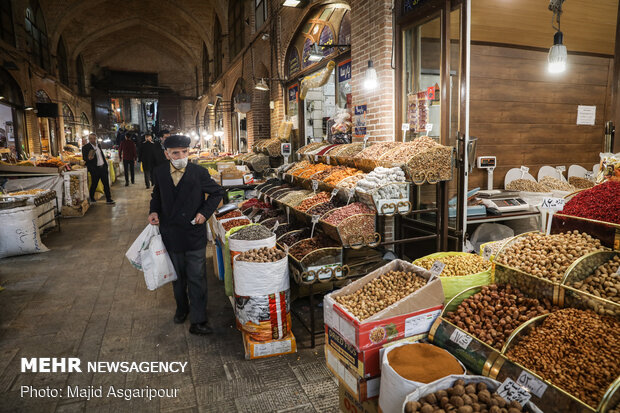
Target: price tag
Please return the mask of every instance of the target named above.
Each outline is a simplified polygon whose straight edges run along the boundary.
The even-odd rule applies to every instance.
[[[339,190],[338,188],[334,188],[331,193],[330,202],[334,197],[335,196],[336,196]]]
[[[259,221],[261,217],[261,215],[257,215],[253,217],[253,222],[255,223],[259,222]]]
[[[312,224],[311,239],[314,235],[314,233],[315,227],[319,220],[320,216],[318,215],[312,215],[311,221],[312,219]]]
[[[433,124],[429,123],[427,123],[426,126],[426,130],[427,132],[431,132],[433,128]]]
[[[290,207],[288,206],[286,206],[287,222],[290,222]]]
[[[260,209],[256,207],[252,207],[252,211],[248,216],[249,219],[251,219],[257,214]]]
[[[312,180],[312,188],[315,193],[318,188],[318,181],[316,180]]]
[[[521,172],[521,178],[522,178],[529,172],[529,168],[525,166],[521,166],[520,168]]]
[[[317,162],[318,162],[319,158],[319,156],[317,155],[314,156],[314,161]]]
[[[410,129],[410,124],[408,123],[402,123],[401,127],[402,131],[409,131]]]
[[[297,153],[297,160],[299,161],[301,158],[301,154]]]
[[[541,206],[542,209],[547,209],[555,212],[563,210],[565,203],[565,198],[544,197]]]
[[[290,181],[292,184],[294,180],[294,176],[293,175],[289,175]]]
[[[432,266],[430,270],[431,274],[431,279],[429,279],[429,282],[436,277],[440,276],[440,275],[445,267],[445,264],[439,261],[435,261]]]
[[[363,149],[365,149],[367,145],[368,140],[368,136],[365,136],[363,139]]]
[[[543,395],[548,386],[545,383],[526,371],[522,371],[517,380],[517,384],[526,389],[532,394],[536,395],[537,397],[542,398]]]
[[[483,250],[483,259],[489,261],[492,254],[492,252],[491,248],[487,247],[486,246]]]
[[[588,179],[592,180],[594,173],[590,171],[586,171],[584,176],[587,180]]]
[[[499,395],[509,402],[516,401],[523,405],[529,401],[531,397],[530,393],[524,388],[510,378],[507,378],[498,389],[497,392]]]
[[[354,195],[355,191],[354,189],[350,188],[348,189],[347,190],[347,197],[348,195],[347,205],[349,204]]]
[[[556,170],[561,173],[566,171],[566,167],[564,166],[558,166],[557,165]]]
[[[274,232],[274,234],[280,225],[280,222],[278,221],[277,220],[274,226],[273,225],[272,232]]]
[[[450,340],[459,346],[464,349],[466,349],[472,340],[473,338],[474,337],[470,336],[464,332],[460,331],[459,329],[455,329],[451,335]]]
[[[331,161],[330,155],[327,155],[326,158],[326,163],[329,164],[330,164],[330,159]]]

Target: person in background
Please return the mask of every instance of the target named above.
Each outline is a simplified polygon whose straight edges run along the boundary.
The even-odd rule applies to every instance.
[[[165,150],[164,145],[165,141],[170,134],[169,130],[162,130],[161,132],[162,136],[160,138],[158,150],[156,153],[155,162],[155,166],[158,166],[164,164],[168,164],[168,160],[165,154]]]
[[[82,147],[82,155],[86,165],[87,169],[91,176],[91,182],[89,190],[90,202],[91,204],[96,202],[94,197],[96,189],[100,181],[102,182],[107,202],[107,204],[115,204],[115,202],[112,198],[109,184],[108,165],[101,147],[97,143],[97,138],[96,134],[92,133],[88,137],[89,143]]]
[[[156,159],[157,155],[160,150],[158,143],[153,142],[151,133],[147,133],[145,136],[145,141],[141,143],[138,153],[138,161],[141,162],[144,175],[145,179],[146,189],[149,189],[151,184],[153,180],[153,169],[156,164]]]
[[[125,186],[129,186],[129,172],[131,172],[131,183],[135,185],[134,167],[137,161],[137,153],[136,146],[128,133],[125,138],[121,143],[119,149],[119,158],[123,160],[124,169],[125,177]]]
[[[188,162],[190,138],[182,135],[172,135],[165,139],[166,155],[170,162],[154,168],[153,189],[148,222],[153,225],[159,225],[162,238],[174,266],[178,279],[173,282],[173,290],[176,303],[176,310],[173,321],[181,325],[189,315],[191,325],[189,330],[191,334],[203,335],[212,333],[207,318],[206,246],[207,240],[206,221],[217,208],[225,193],[224,189],[213,180],[206,169]]]

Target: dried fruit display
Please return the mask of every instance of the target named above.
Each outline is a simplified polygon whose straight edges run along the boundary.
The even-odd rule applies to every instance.
[[[576,190],[574,186],[569,183],[553,177],[546,176],[539,179],[539,184],[541,185],[548,191],[556,190],[572,192]]]
[[[350,189],[354,189],[359,181],[365,178],[366,174],[359,174],[349,177],[345,178],[342,180],[338,182],[337,187],[342,188]]]
[[[503,249],[499,257],[496,257],[496,262],[508,266],[519,269],[524,272],[540,278],[544,278],[556,283],[561,282],[568,267],[579,258],[591,252],[604,250],[600,241],[587,234],[576,231],[549,235],[538,233],[532,233],[522,236],[513,244]]]
[[[552,308],[551,303],[546,299],[540,301],[534,298],[528,298],[520,291],[510,285],[492,285],[481,287],[481,291],[466,299],[458,306],[456,310],[447,314],[446,319],[497,350],[501,350],[509,336],[518,326],[535,317],[549,312]]]
[[[612,259],[601,265],[589,276],[581,281],[576,282],[570,285],[579,290],[620,304],[620,276],[618,272],[620,265],[620,255],[616,255]]]
[[[306,212],[310,215],[317,215],[322,216],[328,212],[334,209],[339,208],[345,205],[338,201],[334,198],[333,200],[319,204],[311,208]]]
[[[300,211],[305,212],[310,208],[317,204],[322,203],[329,201],[330,195],[325,192],[321,192],[313,196],[304,200],[297,206],[295,208]]]
[[[278,199],[278,201],[287,205],[294,207],[301,203],[305,199],[313,192],[305,190],[296,190],[298,191],[293,191],[289,193]]]
[[[595,184],[595,182],[589,179],[575,176],[572,176],[568,178],[568,182],[576,188],[579,189],[587,189],[593,187]]]
[[[398,147],[400,144],[400,142],[378,142],[373,145],[369,147],[367,147],[356,155],[355,158],[362,159],[377,160],[389,150]]]
[[[338,209],[328,215],[324,220],[327,223],[332,225],[337,226],[343,221],[347,218],[357,214],[373,214],[376,212],[365,204],[360,202],[356,202],[348,205],[344,207]]]
[[[222,226],[226,232],[235,227],[240,226],[247,225],[251,223],[249,220],[244,218],[245,219],[235,219],[228,221],[222,223]]]
[[[620,330],[620,321],[611,317],[598,315],[594,312],[568,308],[553,312],[546,317],[542,324],[532,329],[525,335],[517,338],[517,343],[506,352],[508,358],[516,361],[593,407],[597,407],[608,387],[620,374],[620,341],[616,339]]]
[[[300,148],[297,152],[299,154],[306,154],[323,146],[325,146],[325,144],[321,142],[313,142]]]
[[[372,316],[378,312],[399,301],[421,288],[427,284],[427,280],[423,277],[412,272],[398,271],[389,271],[366,284],[360,289],[349,295],[335,297],[335,301],[346,309],[361,321]]]
[[[327,184],[336,186],[342,181],[353,176],[363,175],[362,171],[355,168],[343,167],[338,168],[340,169],[335,170],[331,173],[329,175],[324,181]]]
[[[303,230],[283,235],[277,242],[281,245],[285,245],[290,247],[294,244],[303,239],[309,237],[310,233],[310,229],[305,229]]]
[[[233,210],[221,216],[216,218],[218,220],[222,220],[231,218],[240,217],[243,215],[240,210]]]
[[[267,228],[261,225],[251,225],[243,228],[233,234],[232,234],[230,238],[240,240],[259,240],[269,238],[273,236],[273,233]]]
[[[323,235],[319,235],[312,238],[305,239],[300,241],[289,249],[289,254],[296,258],[298,260],[300,260],[313,251],[324,248],[333,247],[339,247],[338,243],[331,239]]]
[[[388,151],[380,157],[381,161],[391,162],[396,164],[405,163],[414,156],[422,152],[440,145],[434,140],[427,136],[422,136],[410,142],[402,143],[397,147]]]
[[[550,192],[540,184],[534,181],[527,179],[517,179],[510,182],[506,187],[507,190],[517,191],[532,192]]]
[[[573,196],[565,205],[562,214],[570,215],[613,223],[620,224],[620,181],[607,181],[590,189],[582,191]]]
[[[339,145],[339,146],[331,150],[329,153],[330,156],[345,157],[353,157],[363,150],[365,144],[361,143],[355,143]]]

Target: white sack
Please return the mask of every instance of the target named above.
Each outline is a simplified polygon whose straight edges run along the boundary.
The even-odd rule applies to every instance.
[[[30,205],[24,207],[0,210],[0,258],[11,256],[30,254],[34,253],[45,252],[49,250],[41,241],[36,210],[34,206]]]
[[[245,297],[264,296],[281,291],[289,290],[290,286],[289,276],[288,257],[282,259],[275,262],[261,263],[241,261],[237,259],[238,256],[234,258],[233,272],[234,280],[234,290],[236,295]],[[229,238],[231,244],[233,240]]]

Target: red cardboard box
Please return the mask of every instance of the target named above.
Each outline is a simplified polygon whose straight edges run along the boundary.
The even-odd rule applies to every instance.
[[[427,337],[426,333],[413,336],[397,341],[388,343],[363,351],[358,351],[353,345],[348,343],[338,332],[326,325],[326,340],[325,345],[341,361],[358,375],[363,378],[369,378],[381,375],[381,361],[384,349],[400,342],[417,342]]]
[[[326,364],[329,369],[356,400],[362,402],[374,398],[378,398],[379,394],[380,381],[380,377],[369,378],[367,379],[359,377],[356,372],[351,369],[344,364],[329,347],[325,346],[325,354]]]
[[[340,412],[347,413],[378,413],[378,400],[377,398],[362,402],[358,401],[354,395],[350,393],[341,381],[339,384],[339,404]]]
[[[359,320],[344,308],[336,303],[335,297],[352,294],[374,279],[390,271],[407,271],[414,272],[428,280],[431,276],[429,271],[402,260],[395,260],[370,273],[364,277],[324,297],[324,323],[336,331],[359,351],[370,349],[386,343],[428,332],[432,324],[443,308],[444,302],[444,295],[441,282],[438,277],[425,286],[387,308],[362,321]]]

